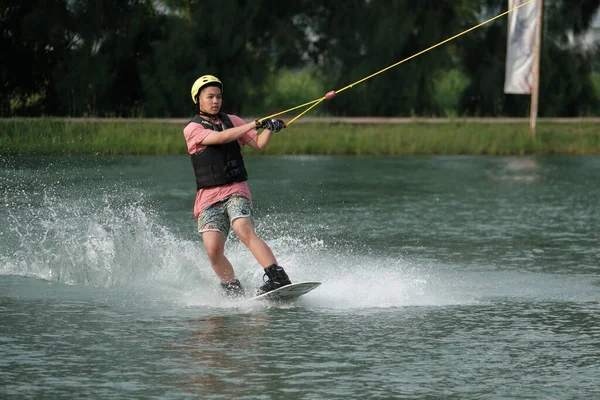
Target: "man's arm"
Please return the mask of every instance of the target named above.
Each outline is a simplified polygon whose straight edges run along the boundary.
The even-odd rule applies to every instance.
[[[202,145],[210,145],[221,144],[231,142],[236,140],[242,137],[246,133],[251,130],[256,128],[256,123],[253,121],[242,125],[220,131],[213,131],[204,138],[201,142]]]
[[[269,130],[264,130],[261,134],[257,135],[257,136],[246,143],[247,144],[253,148],[260,151],[264,150],[268,145],[271,139],[273,132]]]

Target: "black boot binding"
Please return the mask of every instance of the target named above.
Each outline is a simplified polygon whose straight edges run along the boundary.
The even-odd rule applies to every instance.
[[[281,287],[287,285],[292,284],[288,276],[282,267],[275,264],[273,264],[268,267],[264,269],[265,274],[263,278],[268,276],[268,279],[262,287],[257,290],[257,295],[260,295]]]
[[[229,298],[233,299],[240,298],[244,297],[244,290],[240,283],[238,279],[233,280],[235,281],[220,284],[223,291],[223,295]]]

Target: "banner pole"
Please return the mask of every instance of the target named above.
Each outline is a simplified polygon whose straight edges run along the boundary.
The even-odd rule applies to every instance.
[[[536,130],[536,122],[538,113],[539,93],[540,69],[541,46],[542,36],[543,6],[543,0],[538,0],[537,21],[537,27],[535,45],[535,57],[533,71],[533,85],[531,95],[530,125],[530,134],[532,138],[535,138]]]

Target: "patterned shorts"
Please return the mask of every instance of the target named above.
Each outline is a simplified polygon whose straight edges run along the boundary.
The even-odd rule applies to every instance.
[[[213,204],[201,212],[198,219],[198,232],[201,233],[208,231],[219,231],[227,238],[230,231],[231,224],[235,218],[248,217],[252,219],[253,211],[253,207],[251,202],[247,197],[234,195],[219,202]]]

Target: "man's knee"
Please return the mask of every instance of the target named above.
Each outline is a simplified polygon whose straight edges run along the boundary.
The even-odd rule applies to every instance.
[[[211,261],[211,262],[217,260],[223,256],[224,252],[224,240],[219,240],[214,234],[222,235],[216,232],[211,232],[210,234],[204,233],[203,236],[203,241],[204,245],[207,255]]]
[[[206,252],[208,257],[211,261],[213,263],[217,262],[223,255],[225,253],[218,248],[214,246],[205,246]]]
[[[239,218],[233,221],[233,228],[235,232],[238,237],[242,242],[242,243],[246,244],[256,237],[256,236],[252,222],[249,218]]]

